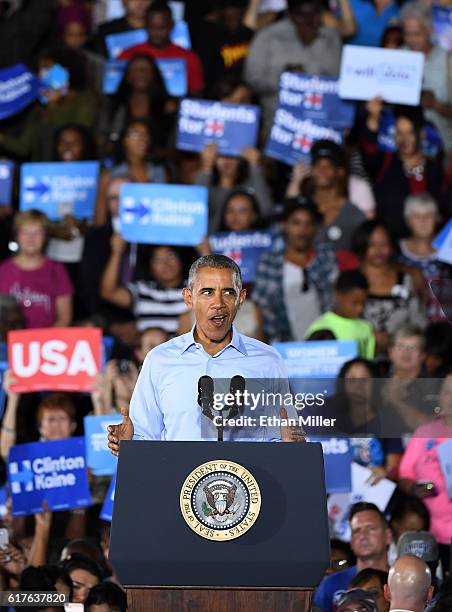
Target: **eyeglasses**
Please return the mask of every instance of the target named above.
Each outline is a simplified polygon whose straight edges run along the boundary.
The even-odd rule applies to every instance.
[[[149,139],[150,137],[148,133],[146,132],[141,131],[137,130],[132,130],[127,132],[127,137],[136,138]]]

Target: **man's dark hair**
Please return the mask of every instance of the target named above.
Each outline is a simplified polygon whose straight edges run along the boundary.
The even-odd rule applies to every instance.
[[[90,605],[99,605],[106,604],[113,610],[116,612],[126,612],[127,608],[127,598],[125,592],[116,584],[107,581],[94,586],[90,591],[88,596],[84,604],[85,610],[89,610]]]
[[[341,273],[338,277],[335,283],[334,289],[339,293],[347,293],[356,289],[360,289],[366,291],[368,291],[369,286],[366,278],[362,272],[357,269],[352,270],[347,270]]]
[[[367,502],[357,502],[351,506],[349,514],[349,522],[351,522],[354,516],[359,513],[365,511],[369,512],[370,511],[376,513],[380,519],[386,529],[388,525],[386,518],[379,508],[375,504]]]
[[[381,228],[386,232],[394,254],[398,248],[393,237],[388,227],[384,221],[380,219],[371,219],[365,221],[356,228],[351,240],[351,251],[360,258],[364,258],[369,247],[371,235],[377,228]]]
[[[151,4],[147,10],[146,15],[146,22],[148,22],[151,16],[156,13],[166,13],[172,20],[172,14],[171,9],[167,2],[163,0],[156,0]]]
[[[382,589],[387,582],[388,576],[388,572],[372,568],[367,568],[360,571],[351,581],[348,585],[348,589],[362,587],[362,585],[370,581],[371,579],[376,578],[380,583]]]
[[[73,590],[72,581],[68,573],[62,567],[55,565],[45,565],[37,567],[29,566],[23,570],[20,579],[19,590],[26,591],[57,592],[56,586],[56,582],[60,581],[67,585],[69,589],[69,599],[72,600],[72,592]]]
[[[292,215],[300,211],[306,212],[310,215],[312,220],[314,224],[319,224],[321,220],[321,216],[318,211],[315,205],[311,202],[309,200],[296,198],[292,198],[286,200],[284,204],[284,208],[281,216],[281,220],[285,222],[289,220]]]

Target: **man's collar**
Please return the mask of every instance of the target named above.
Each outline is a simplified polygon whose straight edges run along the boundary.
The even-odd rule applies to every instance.
[[[246,350],[245,344],[241,335],[233,325],[232,330],[232,340],[221,352],[230,346],[237,350],[245,356],[249,355]],[[191,331],[184,335],[180,353],[182,354],[192,346],[198,344],[194,337],[195,324],[191,330]]]

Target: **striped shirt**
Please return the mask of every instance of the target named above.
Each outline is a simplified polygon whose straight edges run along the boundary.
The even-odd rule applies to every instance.
[[[160,327],[169,334],[174,335],[177,331],[180,313],[181,314],[187,310],[182,297],[182,289],[184,285],[174,288],[162,288],[154,281],[136,281],[127,285],[132,297],[132,308],[137,321],[138,330],[142,331],[150,327]]]

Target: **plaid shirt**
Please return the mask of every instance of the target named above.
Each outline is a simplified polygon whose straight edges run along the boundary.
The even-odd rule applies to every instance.
[[[263,316],[264,332],[270,341],[288,341],[293,340],[293,335],[288,317],[287,306],[284,299],[283,276],[284,256],[284,250],[263,253],[259,261],[252,299],[260,308]],[[335,252],[328,245],[320,245],[315,251],[314,255],[305,269],[308,278],[317,292],[322,313],[332,308],[333,286],[339,270]]]

